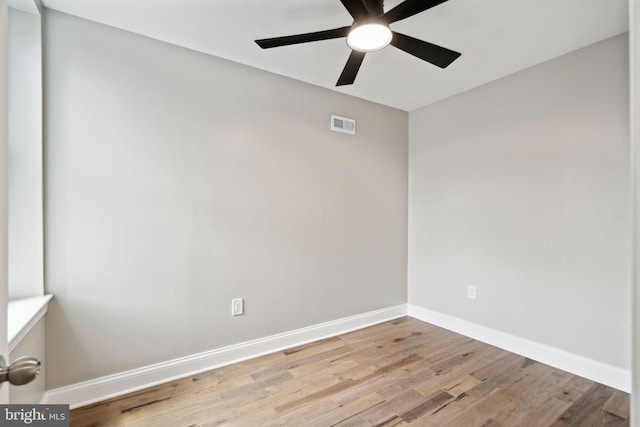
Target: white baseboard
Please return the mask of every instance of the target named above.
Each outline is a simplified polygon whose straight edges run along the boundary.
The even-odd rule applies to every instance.
[[[417,319],[521,355],[626,392],[631,391],[631,375],[630,371],[522,338],[451,316],[410,304],[391,307],[316,325],[234,345],[104,377],[47,391],[41,403],[58,404],[69,404],[72,409],[115,397],[174,380],[263,355],[352,331],[408,315]]]
[[[122,395],[167,382],[263,355],[352,331],[401,317],[407,315],[407,306],[403,304],[287,332],[165,362],[47,391],[41,403],[54,404],[69,404],[71,409]]]
[[[631,392],[631,372],[626,370],[556,348],[535,342],[506,333],[461,319],[417,306],[408,304],[408,315],[420,320],[452,331],[543,363],[626,392]]]

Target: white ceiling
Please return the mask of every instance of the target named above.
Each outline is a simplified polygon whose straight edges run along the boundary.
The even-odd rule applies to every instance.
[[[338,0],[41,0],[45,7],[258,68],[404,110],[409,111],[626,31],[628,27],[628,0],[451,0],[422,13],[391,25],[391,29],[461,52],[462,56],[446,69],[442,70],[390,46],[381,51],[367,55],[353,86],[334,87],[350,52],[344,38],[262,50],[252,40],[335,28],[350,25],[353,20]],[[385,11],[396,5],[402,0],[385,0]]]

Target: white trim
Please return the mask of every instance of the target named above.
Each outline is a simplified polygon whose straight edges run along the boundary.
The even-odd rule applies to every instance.
[[[626,392],[631,391],[631,375],[629,371],[559,349],[525,339],[461,319],[410,304],[395,306],[262,338],[108,376],[46,391],[41,403],[56,404],[69,404],[72,409],[115,397],[174,380],[263,355],[352,331],[408,315],[417,319],[504,349]]]
[[[8,323],[8,331],[7,333],[9,345],[9,352],[13,351],[18,344],[46,313],[48,309],[48,304],[52,297],[52,295],[41,296],[14,300],[10,300],[8,303],[7,317]]]
[[[167,382],[263,355],[352,331],[401,317],[407,315],[407,306],[403,304],[287,332],[165,362],[47,391],[41,403],[54,404],[69,404],[71,408],[75,408],[122,395]]]
[[[408,304],[408,315],[415,318],[506,350],[606,385],[627,392],[631,392],[631,372],[627,370],[543,344],[535,342],[451,316],[414,305]]]

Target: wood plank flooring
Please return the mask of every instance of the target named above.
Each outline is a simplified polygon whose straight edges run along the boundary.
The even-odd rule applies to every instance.
[[[629,395],[611,388],[411,318],[406,317],[378,325],[182,379],[125,396],[71,411],[71,426],[192,427],[217,426],[378,426],[491,427],[602,426],[613,427],[629,425]]]

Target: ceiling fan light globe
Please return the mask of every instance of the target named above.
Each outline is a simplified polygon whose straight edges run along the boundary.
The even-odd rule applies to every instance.
[[[351,49],[361,52],[372,52],[385,48],[391,41],[393,36],[391,31],[388,26],[376,23],[371,23],[367,24],[359,25],[352,29],[347,37],[347,43]]]

